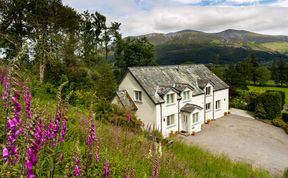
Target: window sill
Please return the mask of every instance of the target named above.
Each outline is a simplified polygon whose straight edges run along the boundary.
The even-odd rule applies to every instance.
[[[142,101],[136,100],[133,101],[136,103],[142,104]]]
[[[187,103],[191,101],[191,99],[187,99],[189,100],[183,100],[182,103]]]
[[[205,111],[207,112],[206,113],[213,111],[210,109]]]
[[[199,121],[194,123],[193,122],[192,126],[198,125],[200,122]]]
[[[215,112],[221,111],[221,108],[217,108],[219,109],[215,109]]]
[[[211,97],[212,95],[213,94],[210,94],[206,95],[206,97]]]
[[[170,125],[165,128],[168,129],[172,128],[176,126],[176,124],[172,124],[174,125]]]
[[[165,107],[173,106],[177,104],[175,103],[170,103],[165,105],[167,106]]]

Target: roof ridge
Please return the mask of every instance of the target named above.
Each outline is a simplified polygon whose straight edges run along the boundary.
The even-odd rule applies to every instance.
[[[128,67],[128,69],[132,69],[143,68],[168,68],[177,67],[182,66],[180,67],[185,66],[206,66],[203,64],[180,64],[178,65],[166,65],[152,66],[138,66]]]

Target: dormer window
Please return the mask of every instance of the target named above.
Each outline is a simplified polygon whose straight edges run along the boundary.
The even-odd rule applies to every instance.
[[[166,97],[166,103],[169,104],[174,103],[174,93],[170,94],[167,94]]]
[[[189,100],[191,97],[190,91],[184,91],[182,95],[184,101],[185,100]]]
[[[206,95],[210,95],[211,93],[211,87],[206,87],[206,92],[205,90],[206,94]]]
[[[142,92],[140,91],[134,91],[134,100],[140,102],[142,102]]]

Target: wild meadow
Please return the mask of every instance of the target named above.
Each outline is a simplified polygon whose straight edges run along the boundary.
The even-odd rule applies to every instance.
[[[15,68],[2,69],[1,80],[1,91],[2,95],[1,110],[1,144],[2,152],[0,168],[2,177],[85,177],[123,177],[127,178],[142,177],[221,177],[269,177],[269,173],[264,170],[252,168],[249,164],[233,162],[224,156],[216,156],[195,146],[188,146],[176,139],[172,145],[167,143],[168,139],[155,139],[151,126],[140,126],[134,123],[139,122],[131,112],[118,109],[118,115],[125,115],[125,120],[120,122],[111,122],[112,118],[103,117],[100,119],[93,106],[97,100],[91,100],[90,108],[81,108],[69,105],[69,99],[73,93],[66,93],[62,92],[68,81],[59,86],[56,97],[42,97],[38,92],[34,98],[31,92],[31,82],[21,76]]]

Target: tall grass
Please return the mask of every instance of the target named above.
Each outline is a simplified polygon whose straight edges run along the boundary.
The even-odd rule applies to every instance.
[[[190,146],[180,142],[175,142],[172,151],[181,162],[187,166],[189,170],[193,171],[196,176],[206,178],[213,177],[233,177],[237,178],[252,177],[252,176],[266,178],[270,177],[268,172],[264,170],[260,169],[254,169],[251,165],[243,163],[235,162],[223,155],[214,155],[198,147],[194,146]]]

